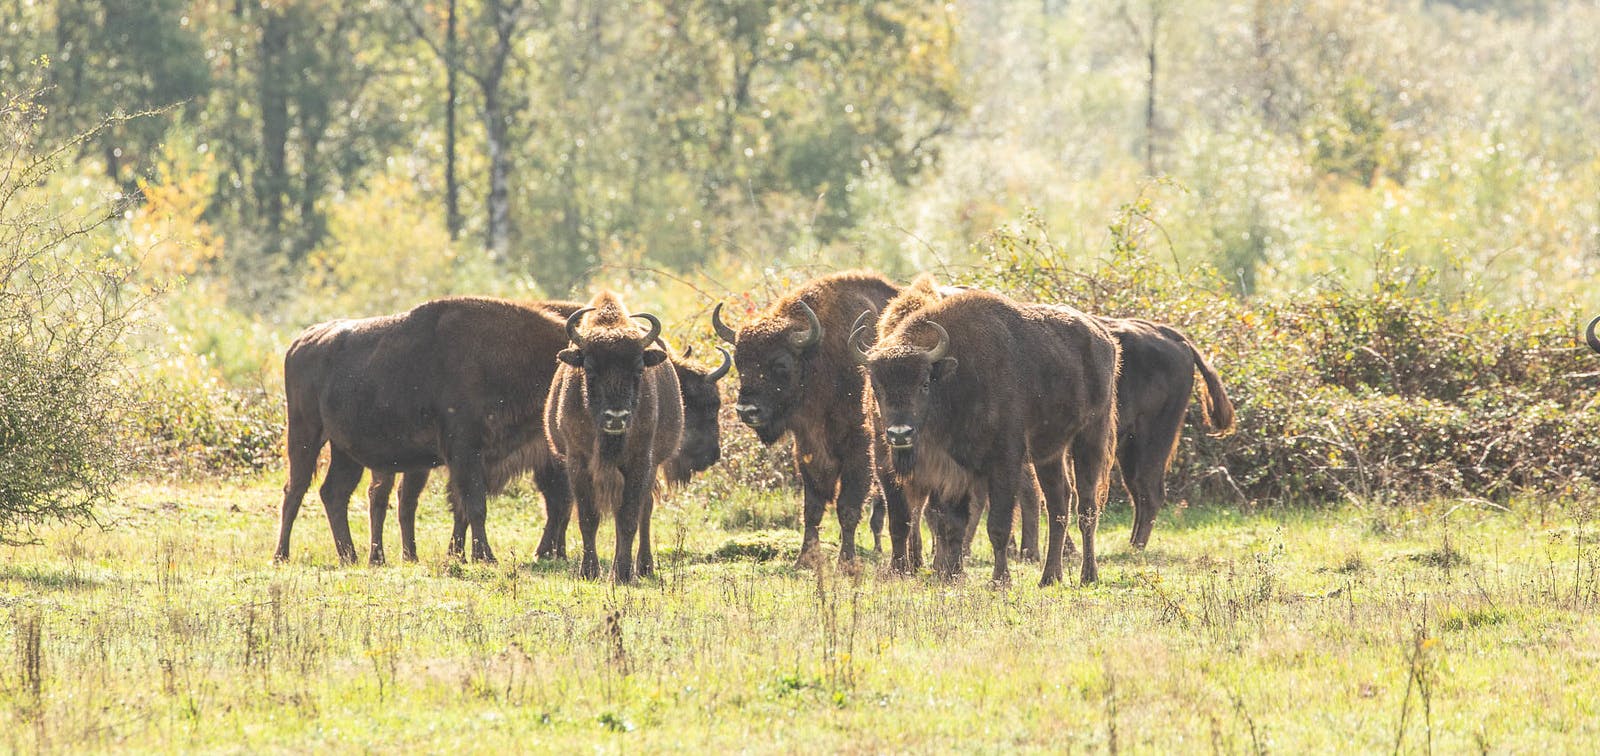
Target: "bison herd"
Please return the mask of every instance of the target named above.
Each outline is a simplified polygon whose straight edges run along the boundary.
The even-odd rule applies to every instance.
[[[854,564],[856,531],[869,500],[875,549],[887,514],[892,569],[911,573],[922,567],[921,520],[933,534],[932,568],[943,577],[959,574],[984,510],[997,582],[1008,582],[1014,518],[1021,511],[1021,557],[1038,558],[1038,511],[1041,498],[1049,515],[1041,584],[1059,583],[1075,548],[1066,528],[1075,513],[1082,544],[1080,580],[1096,580],[1095,533],[1113,465],[1118,465],[1135,510],[1132,546],[1144,548],[1164,499],[1164,477],[1200,373],[1201,416],[1218,435],[1232,430],[1233,408],[1213,368],[1181,331],[1148,320],[1095,317],[1062,305],[1019,302],[992,292],[939,285],[926,274],[904,288],[875,273],[846,272],[813,279],[734,326],[724,321],[720,304],[710,318],[716,336],[734,348],[710,371],[668,351],[655,315],[629,312],[619,296],[605,291],[588,302],[517,302],[467,297],[436,299],[403,314],[313,325],[296,338],[285,356],[288,468],[275,559],[287,560],[291,530],[323,446],[329,446],[329,464],[319,491],[341,561],[357,560],[346,512],[363,470],[369,470],[370,563],[384,562],[383,523],[397,474],[403,558],[416,559],[414,524],[418,498],[433,468],[447,467],[454,523],[449,552],[464,558],[469,528],[473,559],[493,561],[486,530],[486,499],[531,470],[548,513],[537,557],[565,558],[567,526],[576,507],[583,548],[578,572],[587,579],[601,574],[594,535],[603,514],[616,520],[611,576],[620,583],[653,573],[650,523],[658,477],[679,484],[720,459],[718,381],[737,366],[736,418],[768,446],[790,435],[804,492],[802,566],[821,560],[820,521],[831,502],[840,525],[839,561]]]

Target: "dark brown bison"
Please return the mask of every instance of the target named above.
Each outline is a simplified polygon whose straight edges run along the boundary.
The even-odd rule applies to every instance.
[[[684,485],[697,473],[707,469],[720,460],[720,426],[718,419],[721,403],[717,382],[730,371],[732,363],[731,354],[718,347],[722,360],[718,367],[711,369],[701,368],[689,362],[690,350],[686,349],[681,357],[672,359],[678,377],[684,406],[684,430],[679,452],[662,467],[663,478],[670,485]],[[415,515],[419,499],[431,472],[429,468],[406,471],[400,479],[399,518],[401,525],[403,556],[408,561],[416,560]],[[383,563],[383,526],[390,493],[395,485],[396,473],[372,471],[368,492],[371,539],[370,561],[375,564]],[[566,534],[571,512],[571,498],[546,499],[547,519],[537,554],[540,558],[567,558]],[[566,303],[533,303],[535,307],[547,308],[551,304],[560,305],[556,310],[566,309]],[[581,308],[582,304],[573,304],[562,319]],[[552,501],[565,505],[554,511],[549,506]]]
[[[490,562],[494,558],[485,533],[486,497],[517,475],[531,468],[542,494],[554,509],[571,506],[566,477],[544,438],[543,404],[556,368],[554,356],[567,341],[562,321],[541,309],[499,300],[461,297],[435,300],[398,315],[324,323],[307,329],[291,345],[285,357],[288,474],[275,559],[287,560],[292,526],[315,471],[318,453],[324,444],[330,445],[330,462],[320,492],[341,561],[354,562],[356,555],[348,524],[348,501],[365,467],[390,476],[370,494],[387,496],[394,472],[425,471],[441,464],[450,469],[450,497],[457,516],[450,547],[452,554],[463,554],[466,528],[473,530],[472,557]],[[401,517],[406,530],[426,474],[402,485],[402,500],[413,504]],[[382,533],[382,509],[374,509],[374,533]],[[382,560],[381,541],[374,543],[374,558]],[[414,540],[407,538],[406,549],[414,557]]]
[[[545,423],[552,448],[565,462],[577,506],[584,548],[579,575],[595,579],[600,573],[594,538],[602,511],[615,515],[616,542],[612,566],[613,579],[622,584],[653,573],[650,526],[657,467],[677,453],[683,428],[683,405],[676,375],[663,350],[654,347],[661,323],[649,313],[630,316],[616,295],[604,291],[565,321],[572,346],[559,352],[560,363],[545,407]],[[647,321],[651,327],[643,334],[632,322],[633,317]],[[636,535],[638,539],[637,563],[632,555]]]
[[[1585,330],[1585,338],[1586,342],[1593,352],[1600,353],[1600,337],[1597,337],[1596,332],[1597,325],[1600,325],[1600,316],[1597,316],[1589,322]]]
[[[834,274],[814,279],[768,306],[736,332],[721,319],[721,304],[713,312],[713,325],[718,336],[733,346],[740,384],[735,410],[740,421],[754,430],[762,443],[769,445],[792,432],[795,457],[804,487],[804,529],[799,565],[810,565],[820,558],[819,526],[828,502],[833,501],[841,530],[839,560],[846,563],[855,559],[855,535],[864,503],[872,489],[871,439],[862,412],[863,377],[852,359],[848,341],[850,325],[860,312],[880,309],[898,293],[898,287],[876,274],[856,271]],[[900,499],[898,487],[883,491],[889,499]]]
[[[937,571],[949,576],[961,571],[962,540],[975,494],[986,494],[991,504],[987,527],[995,550],[994,581],[1009,581],[1006,547],[1010,540],[1014,503],[1025,480],[1024,463],[1032,461],[1050,512],[1050,538],[1041,585],[1060,582],[1068,501],[1076,494],[1083,547],[1082,582],[1095,581],[1094,537],[1115,447],[1117,343],[1095,319],[1060,308],[1027,307],[990,292],[966,291],[943,298],[909,314],[868,352],[851,339],[856,358],[868,371],[871,397],[896,476],[910,501],[925,498],[936,515]],[[896,563],[904,563],[911,524],[906,506],[890,504],[890,530]],[[1064,468],[1068,456],[1075,468],[1071,477]]]

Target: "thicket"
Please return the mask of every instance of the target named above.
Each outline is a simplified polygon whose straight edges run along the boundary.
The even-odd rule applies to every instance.
[[[133,461],[119,441],[133,399],[121,340],[150,292],[139,285],[134,267],[127,258],[101,253],[102,228],[124,211],[121,196],[98,197],[84,191],[61,169],[70,155],[97,130],[52,147],[40,147],[38,140],[43,113],[36,92],[25,92],[0,99],[0,544],[29,540],[32,527],[44,521],[92,521],[94,507],[112,495],[117,482]]]
[[[1445,295],[1432,271],[1404,264],[1399,250],[1379,249],[1374,283],[1357,289],[1332,280],[1293,296],[1239,297],[1212,268],[1177,269],[1161,260],[1166,242],[1144,198],[1125,206],[1110,230],[1109,253],[1090,265],[1063,248],[1036,217],[992,232],[978,245],[986,262],[976,273],[952,275],[953,280],[1000,290],[1024,300],[1063,303],[1106,316],[1150,318],[1180,326],[1210,358],[1237,408],[1237,433],[1223,438],[1205,438],[1196,422],[1187,423],[1169,481],[1175,499],[1184,495],[1249,504],[1314,503],[1348,500],[1363,504],[1393,504],[1435,497],[1464,497],[1500,501],[1519,493],[1560,491],[1587,486],[1600,448],[1600,419],[1591,408],[1600,386],[1600,359],[1578,344],[1570,318],[1545,308],[1492,306],[1486,293],[1469,286]]]

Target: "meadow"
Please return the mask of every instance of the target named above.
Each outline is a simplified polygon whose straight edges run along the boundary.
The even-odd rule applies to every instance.
[[[255,478],[132,482],[100,517],[110,528],[46,528],[39,546],[0,549],[0,596],[7,644],[0,679],[0,741],[8,751],[162,750],[299,751],[489,750],[699,752],[1048,751],[1052,752],[1579,751],[1599,736],[1600,562],[1592,502],[1523,499],[1505,507],[1464,499],[1397,508],[1242,509],[1222,503],[1168,509],[1146,553],[1129,551],[1127,503],[1114,499],[1102,528],[1101,584],[1036,588],[1036,565],[1019,565],[1014,586],[990,586],[982,537],[963,580],[895,576],[870,553],[858,572],[794,570],[798,497],[697,480],[656,512],[659,576],[631,588],[576,579],[574,562],[533,562],[543,510],[531,488],[491,501],[490,536],[502,558],[498,565],[462,564],[445,557],[446,503],[436,483],[419,511],[420,563],[339,568],[318,504],[303,509],[290,564],[271,564],[280,478],[276,470]],[[359,501],[352,514],[358,541],[366,531]]]

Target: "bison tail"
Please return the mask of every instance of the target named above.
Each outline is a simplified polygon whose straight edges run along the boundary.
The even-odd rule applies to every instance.
[[[1193,356],[1194,362],[1204,381],[1204,385],[1201,391],[1201,406],[1206,423],[1212,429],[1211,436],[1218,437],[1230,435],[1235,429],[1234,406],[1215,371],[1203,355],[1192,343],[1185,338],[1184,342]]]

